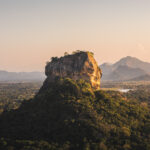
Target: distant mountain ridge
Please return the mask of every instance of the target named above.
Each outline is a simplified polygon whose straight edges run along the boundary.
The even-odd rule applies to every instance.
[[[126,57],[125,57],[121,59],[112,66],[115,68],[116,68],[121,65],[127,66],[133,68],[139,68],[145,71],[146,72],[150,73],[150,63],[146,62],[140,60],[135,57],[128,56]]]
[[[0,70],[0,82],[26,82],[39,81],[43,81],[45,78],[45,76],[43,72],[10,72],[2,70]]]
[[[100,67],[102,70],[103,76],[102,80],[108,80],[115,81],[119,80],[119,81],[135,79],[135,78],[149,74],[150,74],[150,63],[142,61],[134,57],[128,56],[121,59],[115,63],[111,65],[112,64],[105,63],[100,66]]]
[[[150,75],[146,74],[145,75],[134,78],[129,81],[150,81]]]
[[[103,63],[100,67],[102,70],[102,81],[122,81],[126,80],[139,81],[149,81],[150,71],[150,63],[146,62],[145,62],[134,57],[128,56],[121,59],[115,63],[113,64],[107,63]],[[46,77],[44,73],[45,72],[10,72],[2,70],[0,70],[0,82],[26,82],[43,81]]]

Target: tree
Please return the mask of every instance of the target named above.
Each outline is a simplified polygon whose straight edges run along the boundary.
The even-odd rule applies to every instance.
[[[69,55],[69,53],[67,52],[65,52],[64,55],[65,56]]]
[[[51,61],[54,62],[58,60],[58,57],[51,57]]]

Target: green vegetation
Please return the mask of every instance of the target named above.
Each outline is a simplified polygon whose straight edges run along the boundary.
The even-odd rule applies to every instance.
[[[55,62],[60,58],[56,57],[51,57],[51,61],[54,62]]]
[[[110,90],[112,94],[113,93],[117,93],[114,91],[118,91],[118,89],[130,89],[132,90],[126,93],[120,93],[122,96],[123,97],[131,101],[135,101],[143,105],[149,105],[150,107],[150,82],[141,81],[135,82],[136,81],[129,82],[129,81],[127,82],[103,82],[101,86],[102,88],[102,90],[107,91],[110,95]]]
[[[135,81],[122,81],[124,82],[117,81],[119,82],[113,81],[102,81],[101,86],[103,88],[116,88],[121,89],[119,88],[128,89],[140,90],[142,89],[146,90],[146,91],[150,89],[150,82],[148,81],[137,81],[139,82]]]
[[[35,94],[39,89],[42,84],[42,83],[38,82],[40,83],[0,83],[0,113],[4,111],[5,110],[17,109],[19,107],[23,100],[28,100],[34,97]]]
[[[86,52],[92,55],[93,57],[94,53],[90,51],[79,50],[75,50],[77,51],[73,51],[72,54],[83,53],[81,52]]]
[[[23,101],[22,105],[18,109],[4,112],[0,117],[0,131],[1,135],[0,144],[0,149],[7,150],[78,150],[146,150],[150,150],[150,111],[149,106],[143,105],[139,102],[140,98],[137,101],[129,92],[129,95],[113,91],[93,91],[90,85],[83,80],[75,81],[68,78],[66,79],[58,79],[52,84],[43,86],[35,97],[29,101]]]

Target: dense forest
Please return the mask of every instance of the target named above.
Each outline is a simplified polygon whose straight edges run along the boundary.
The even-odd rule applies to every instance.
[[[114,91],[93,90],[89,84],[83,80],[75,81],[67,78],[65,79],[57,79],[54,83],[41,88],[35,97],[34,96],[38,89],[38,85],[31,87],[30,85],[30,90],[26,87],[30,92],[24,93],[23,99],[27,99],[32,98],[29,100],[24,100],[20,99],[22,103],[18,109],[7,109],[0,115],[0,149],[7,150],[78,150],[140,150],[150,150],[150,119],[149,98],[150,96],[148,86],[145,89],[140,87],[135,90],[125,93]]]
[[[6,110],[17,109],[24,100],[28,100],[34,97],[36,93],[37,93],[39,89],[42,84],[41,82],[35,82],[31,83],[0,83],[0,113],[1,113]]]

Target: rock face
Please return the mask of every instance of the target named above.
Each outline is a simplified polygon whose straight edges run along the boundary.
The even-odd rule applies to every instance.
[[[58,58],[54,57],[53,56],[52,61],[47,64],[45,69],[45,73],[47,77],[46,81],[47,83],[54,82],[55,78],[62,77],[60,78],[65,78],[67,77],[72,79],[75,80],[83,79],[90,83],[93,88],[95,89],[99,89],[100,87],[100,82],[101,76],[102,74],[100,69],[97,64],[96,60],[94,58],[92,53],[90,52],[85,52],[81,51],[74,54]]]

